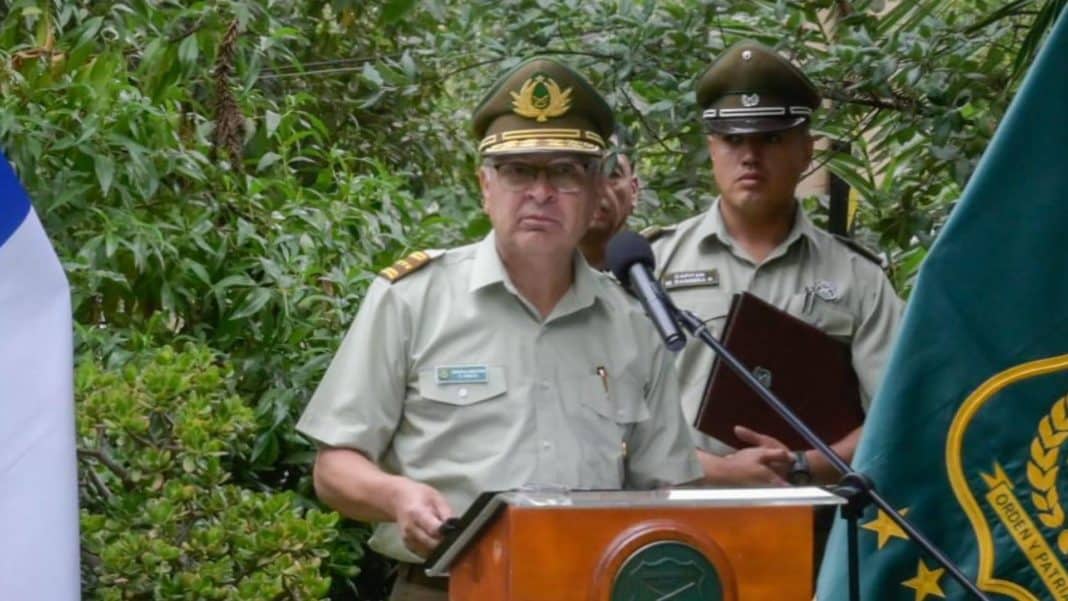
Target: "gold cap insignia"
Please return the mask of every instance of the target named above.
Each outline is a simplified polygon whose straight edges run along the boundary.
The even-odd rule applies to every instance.
[[[562,116],[570,109],[572,88],[561,90],[560,86],[550,77],[539,72],[525,81],[518,92],[511,91],[513,110],[516,114],[526,118],[532,118],[539,122],[545,122],[550,118]]]

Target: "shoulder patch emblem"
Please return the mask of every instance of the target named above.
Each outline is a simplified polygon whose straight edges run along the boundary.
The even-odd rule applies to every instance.
[[[676,228],[673,226],[650,226],[640,231],[640,235],[646,239],[647,241],[651,243],[666,235],[673,234]]]
[[[863,245],[850,237],[838,234],[833,234],[835,239],[855,252],[860,255],[879,266],[883,268],[884,264],[883,258],[879,254]]]
[[[402,259],[398,260],[388,267],[380,271],[378,275],[393,283],[420,269],[442,254],[442,251],[428,250],[426,251],[417,251]]]

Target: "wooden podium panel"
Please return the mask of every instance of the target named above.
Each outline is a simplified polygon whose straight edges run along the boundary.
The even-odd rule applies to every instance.
[[[483,531],[477,544],[465,550],[451,566],[450,601],[610,601],[621,566],[637,551],[660,541],[678,541],[698,550],[714,567],[718,574],[724,601],[809,601],[812,597],[812,507],[807,505],[782,505],[778,506],[564,507],[509,506]],[[635,599],[656,598],[657,594],[628,596]]]

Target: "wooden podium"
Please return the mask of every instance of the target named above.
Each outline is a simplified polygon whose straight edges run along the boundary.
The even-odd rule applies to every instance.
[[[485,497],[464,517],[462,529],[442,545],[428,562],[428,575],[450,575],[449,601],[811,601],[813,594],[812,524],[813,506],[842,504],[844,500],[818,487],[761,489],[681,489],[654,491],[556,492],[507,492]]]

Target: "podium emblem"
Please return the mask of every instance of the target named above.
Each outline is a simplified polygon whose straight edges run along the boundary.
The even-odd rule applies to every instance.
[[[612,588],[611,601],[720,601],[723,594],[721,580],[715,566],[695,547],[679,541],[657,541],[637,549],[625,560],[618,571]]]

